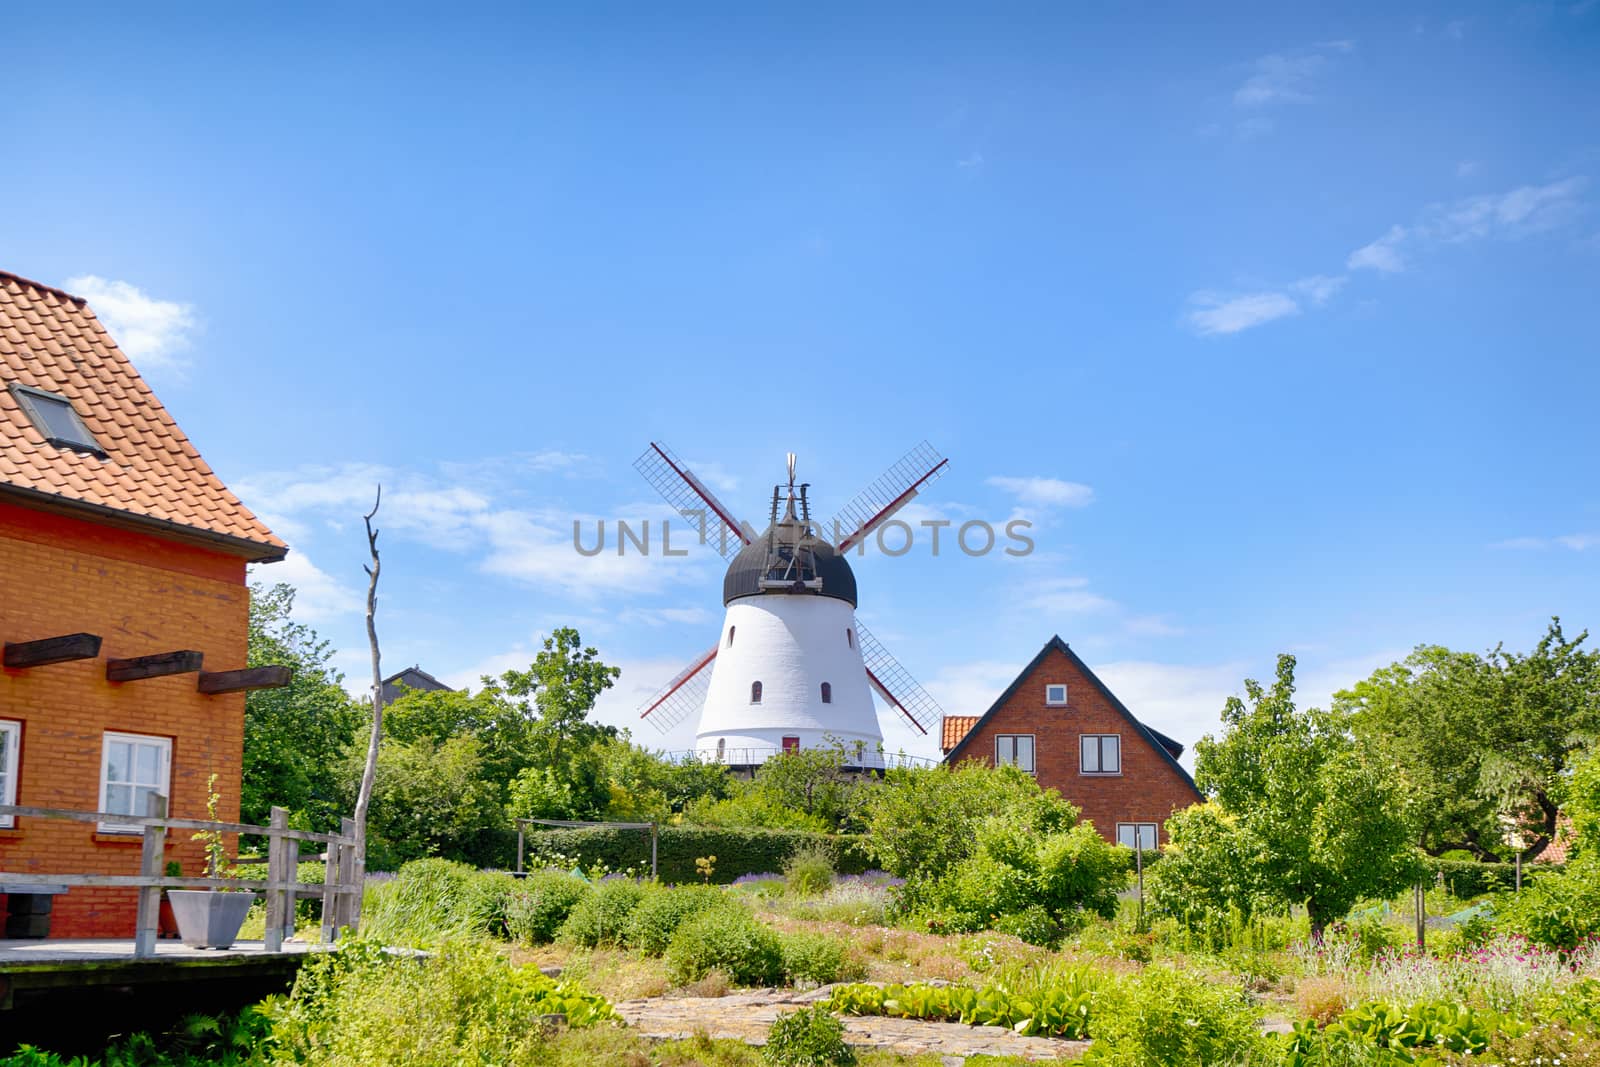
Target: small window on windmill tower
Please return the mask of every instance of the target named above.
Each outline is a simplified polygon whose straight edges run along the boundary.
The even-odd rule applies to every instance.
[[[729,629],[727,639],[727,647],[731,648],[734,641],[736,626],[730,626]]]
[[[750,703],[757,704],[761,703],[762,697],[762,684],[759,680],[751,683],[751,694]]]
[[[853,630],[851,628],[847,628],[847,644],[849,648],[854,648]]]
[[[1064,706],[1068,703],[1067,694],[1067,686],[1063,684],[1051,684],[1046,686],[1046,706]]]
[[[830,682],[822,682],[820,687],[821,691],[821,701],[825,704],[831,704],[832,691]]]

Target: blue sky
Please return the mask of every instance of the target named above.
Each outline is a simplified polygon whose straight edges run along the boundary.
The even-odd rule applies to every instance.
[[[747,6],[586,5],[583,10],[322,6],[23,9],[8,13],[0,53],[8,116],[0,267],[85,293],[218,472],[296,548],[259,577],[299,584],[304,616],[335,642],[356,686],[363,670],[361,514],[377,481],[385,483],[382,636],[390,670],[415,662],[453,682],[528,661],[542,634],[571,623],[626,673],[600,714],[626,724],[640,700],[715,639],[721,612],[718,558],[579,558],[569,545],[573,518],[656,518],[664,512],[630,466],[651,438],[667,441],[745,515],[758,515],[790,449],[826,515],[922,438],[949,454],[951,469],[908,517],[1033,521],[1037,551],[1025,559],[916,551],[860,561],[861,616],[950,712],[981,712],[1052,633],[1060,633],[1147,721],[1192,745],[1245,675],[1265,676],[1277,651],[1295,651],[1315,700],[1421,643],[1528,648],[1553,613],[1574,629],[1600,622],[1600,434],[1594,423],[1600,372],[1600,3],[1184,7],[1072,5],[751,11]],[[891,743],[933,755],[933,746],[890,728]]]

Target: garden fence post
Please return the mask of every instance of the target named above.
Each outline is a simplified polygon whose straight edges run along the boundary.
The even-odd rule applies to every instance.
[[[1145,925],[1145,908],[1142,854],[1143,850],[1142,839],[1142,827],[1137,825],[1134,831],[1137,879],[1138,885],[1138,908],[1136,928],[1138,932],[1143,933]]]
[[[356,834],[356,821],[352,818],[343,818],[341,822],[341,834],[351,842],[341,848],[341,882],[345,890],[342,894],[344,905],[341,911],[341,925],[354,932],[359,929],[361,905],[361,886],[358,882],[356,848],[354,842]]]
[[[279,833],[268,833],[268,886],[266,898],[266,924],[264,934],[264,949],[268,952],[281,952],[286,923],[293,925],[293,900],[285,889],[279,887],[291,877],[287,870],[288,846],[291,842]],[[278,805],[270,808],[270,828],[274,831],[287,829],[288,810]]]
[[[164,873],[164,849],[166,829],[164,825],[155,824],[144,826],[140,874],[142,878],[152,880],[139,888],[134,951],[135,958],[147,958],[155,955],[162,888],[159,882]],[[152,792],[148,797],[146,815],[156,818],[164,818],[167,814],[167,798]]]
[[[1522,854],[1520,850],[1515,854],[1515,880],[1514,891],[1519,893],[1522,887]]]
[[[332,943],[337,939],[339,928],[338,918],[342,900],[340,874],[340,858],[342,847],[337,841],[329,840],[324,855],[324,875],[320,939],[322,943]]]
[[[524,875],[525,822],[519,818],[516,822],[517,830],[517,858],[516,873],[519,877]]]
[[[658,824],[652,821],[651,826],[651,864],[652,880],[658,880]]]
[[[1415,888],[1416,934],[1416,943],[1419,950],[1425,950],[1426,913],[1425,884],[1419,882]]]

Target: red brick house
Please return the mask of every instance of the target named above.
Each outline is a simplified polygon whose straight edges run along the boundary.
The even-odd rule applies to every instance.
[[[150,793],[165,795],[175,817],[206,818],[206,778],[216,772],[222,820],[238,819],[245,689],[257,687],[260,672],[247,672],[248,563],[282,559],[288,549],[216,477],[80,297],[0,272],[0,642],[0,804],[143,815]],[[140,834],[110,819],[100,824],[0,815],[0,887],[10,873],[139,873]],[[137,902],[133,889],[77,888],[55,899],[51,936],[132,936]],[[167,835],[168,859],[181,862],[185,875],[202,873],[201,845],[184,832]]]
[[[1053,637],[982,716],[947,716],[943,722],[942,745],[948,764],[975,759],[989,765],[1013,763],[1035,775],[1041,786],[1055,789],[1077,806],[1107,839],[1133,846],[1136,832],[1146,847],[1165,840],[1164,822],[1172,812],[1203,800],[1190,775],[1178,762],[1184,746],[1141,723],[1059,636]]]

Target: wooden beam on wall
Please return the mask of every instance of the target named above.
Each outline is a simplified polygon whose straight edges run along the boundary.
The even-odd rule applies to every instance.
[[[111,682],[126,682],[200,671],[204,654],[191,650],[180,650],[124,659],[108,659],[106,667],[106,679]]]
[[[204,694],[218,694],[283,687],[289,684],[294,671],[288,666],[272,665],[246,669],[199,673],[197,685],[198,691]]]
[[[100,636],[86,633],[80,633],[23,642],[4,643],[3,666],[12,669],[23,669],[79,660],[96,658],[99,654],[102,640]]]

